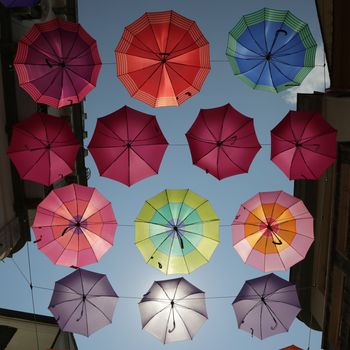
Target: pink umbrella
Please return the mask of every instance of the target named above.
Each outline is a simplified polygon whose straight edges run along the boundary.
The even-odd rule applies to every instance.
[[[272,271],[286,270],[304,258],[314,239],[313,228],[313,218],[301,200],[282,191],[275,191],[273,192],[260,192],[241,205],[232,225],[233,246],[239,254],[244,262],[249,264],[265,272]]]
[[[96,42],[83,28],[80,24],[54,19],[48,22],[35,24],[31,29],[19,42],[14,64],[17,73],[20,86],[27,91],[34,101],[56,107],[60,107],[79,102],[95,87],[101,64]]]
[[[280,123],[275,128],[271,130],[271,159],[286,175],[290,180],[301,179],[318,179],[322,174],[336,159],[336,135],[337,131],[327,123],[323,117],[317,112],[300,112],[290,111]]]
[[[70,174],[73,170],[76,157],[80,145],[72,132],[69,124],[63,119],[50,115],[42,113],[35,113],[20,123],[14,125],[10,144],[7,151],[8,156],[12,161],[21,177],[26,180],[30,180],[48,186],[64,176]]]
[[[110,201],[106,199],[94,188],[72,184],[67,186],[52,190],[46,198],[39,204],[32,228],[34,232],[39,249],[50,258],[53,263],[66,266],[74,266],[78,267],[97,262],[113,244],[114,236],[117,224]]]
[[[191,127],[186,134],[190,149],[193,163],[220,180],[227,177],[248,172],[250,165],[256,154],[261,147],[256,136],[253,123],[253,119],[245,116],[234,109],[229,103],[220,107],[209,109],[201,109],[196,119]]]
[[[160,129],[155,116],[149,115],[138,111],[126,106],[106,116],[99,118],[91,141],[88,147],[95,161],[101,176],[113,179],[129,186],[143,179],[158,173],[163,156],[168,144]]]

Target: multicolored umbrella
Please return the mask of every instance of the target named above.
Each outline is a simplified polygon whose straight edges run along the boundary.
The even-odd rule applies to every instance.
[[[146,201],[135,221],[135,243],[143,256],[146,262],[152,266],[167,274],[178,274],[189,273],[208,262],[219,242],[219,221],[209,201],[188,189],[184,190],[164,190],[154,197]]]
[[[42,113],[34,113],[28,118],[14,125],[10,144],[7,151],[8,156],[15,166],[21,178],[39,183],[48,186],[52,184],[56,181],[69,174],[73,171],[77,153],[80,148],[80,144],[72,132],[70,126],[64,119]]]
[[[32,228],[34,232],[39,249],[50,258],[52,262],[59,265],[80,267],[89,264],[97,262],[107,251],[113,244],[114,236],[117,225],[111,203],[100,194],[95,188],[74,184],[52,190],[46,198],[39,204]]]
[[[329,166],[335,162],[337,146],[336,137],[337,131],[317,112],[310,112],[290,111],[275,128],[271,130],[271,159],[286,175],[290,180],[303,179],[310,179],[314,180],[318,179]]]
[[[174,11],[165,11],[163,12],[147,12],[137,20],[126,27],[115,51],[117,66],[117,75],[132,97],[136,98],[153,107],[177,106],[199,92],[210,69],[209,44],[195,22],[182,16]]]
[[[6,7],[12,8],[15,7],[31,7],[37,4],[38,2],[38,0],[0,0],[0,3],[4,5]]]
[[[309,72],[313,69],[317,45],[307,24],[288,11],[264,8],[253,13],[243,16],[237,24],[229,33],[228,44],[226,54],[234,73],[251,88],[274,92],[279,92],[294,86],[299,86]]]
[[[155,281],[139,303],[139,307],[141,318],[142,328],[164,343],[187,340],[191,340],[202,325],[208,319],[205,302],[205,293],[193,285],[183,278],[170,279],[172,280]]]
[[[91,153],[102,176],[116,180],[129,186],[147,177],[157,174],[164,154],[168,144],[160,129],[155,116],[149,115],[138,111],[126,106],[104,117],[98,118],[95,130],[91,141],[88,148]]]
[[[260,192],[241,205],[232,225],[233,246],[241,257],[244,262],[263,271],[273,271],[286,270],[304,258],[314,239],[313,228],[313,218],[301,200],[282,191],[276,191],[272,192]]]
[[[253,119],[245,116],[237,111],[229,104],[229,103],[223,106],[209,109],[201,109],[196,119],[191,127],[186,134],[190,149],[193,163],[220,180],[227,177],[248,172],[250,165],[256,154],[261,147],[256,136],[253,123]]]
[[[106,275],[81,269],[77,270],[65,277],[55,282],[55,286],[51,300],[48,308],[54,316],[60,328],[64,331],[76,333],[86,336],[88,336],[105,326],[111,323],[118,297],[107,278]]]
[[[30,31],[19,41],[17,52],[14,63],[20,86],[32,97],[35,102],[47,104],[54,107],[61,107],[79,102],[95,87],[101,64],[96,42],[79,24],[61,20],[57,18],[47,22],[34,24]]]
[[[271,274],[246,281],[232,304],[237,319],[238,327],[241,329],[260,339],[263,339],[280,333],[287,332],[295,318],[301,309],[295,285],[271,273]]]

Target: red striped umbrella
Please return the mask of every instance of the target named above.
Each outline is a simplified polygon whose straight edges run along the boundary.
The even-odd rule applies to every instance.
[[[56,19],[47,22],[35,24],[31,29],[19,42],[16,56],[14,62],[14,66],[17,73],[20,86],[38,103],[47,104],[56,108],[79,102],[95,87],[101,64],[96,42],[79,24]]]
[[[132,96],[154,107],[171,106],[176,106],[198,93],[210,69],[209,44],[194,21],[184,17],[173,11],[166,11],[162,12],[147,12],[137,20],[126,27],[115,51],[118,77]]]
[[[138,111],[126,106],[104,117],[98,118],[95,131],[88,147],[95,161],[101,176],[113,179],[129,186],[143,179],[158,173],[163,156],[168,144],[160,129],[155,116],[149,115]]]
[[[76,157],[80,144],[72,132],[70,126],[64,119],[42,113],[36,113],[19,123],[14,125],[10,144],[7,151],[8,156],[15,166],[21,178],[39,183],[48,186],[64,176],[68,175],[73,171]]]

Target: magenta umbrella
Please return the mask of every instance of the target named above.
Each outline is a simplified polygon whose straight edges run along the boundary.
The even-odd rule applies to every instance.
[[[243,330],[260,339],[266,338],[280,333],[287,332],[289,328],[301,309],[295,285],[271,273],[271,274],[246,281],[232,305],[237,319],[238,327]]]
[[[77,270],[65,277],[55,282],[55,286],[50,303],[48,308],[54,316],[60,328],[64,331],[76,333],[88,336],[105,326],[112,323],[112,319],[118,298],[118,296],[113,289],[106,275],[81,269]]]
[[[69,174],[73,171],[77,153],[80,148],[80,144],[72,132],[70,126],[64,119],[43,113],[34,113],[28,118],[14,125],[10,144],[7,151],[8,156],[15,166],[21,178],[39,183],[48,186],[64,176]]]
[[[52,190],[49,194],[38,206],[32,228],[33,229],[38,247],[52,262],[59,265],[79,267],[98,262],[103,255],[112,247],[117,223],[113,211],[111,203],[94,188],[74,184]]]
[[[324,172],[336,159],[336,135],[337,131],[331,126],[327,122],[318,112],[310,112],[290,111],[276,127],[271,130],[271,159],[286,175],[290,180],[303,179],[310,179],[314,180],[318,179]]]
[[[113,179],[129,186],[143,179],[158,173],[163,156],[168,144],[160,129],[155,116],[149,115],[138,111],[126,106],[104,117],[98,118],[95,131],[88,147],[95,161],[101,176]]]
[[[43,103],[57,108],[79,102],[95,87],[101,64],[96,42],[79,24],[58,19],[54,19],[44,23],[34,24],[30,31],[19,41],[16,56],[14,60],[14,66],[17,73],[20,86],[38,103]]]
[[[190,149],[193,163],[220,180],[227,177],[248,172],[251,163],[261,147],[256,136],[253,123],[253,119],[245,116],[237,111],[228,103],[224,106],[208,109],[201,109],[196,119],[191,127],[186,134]]]

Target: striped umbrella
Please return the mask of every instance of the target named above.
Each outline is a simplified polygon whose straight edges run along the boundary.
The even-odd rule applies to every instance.
[[[274,92],[279,92],[294,86],[299,86],[308,73],[313,69],[317,45],[307,24],[288,11],[264,8],[260,10],[242,17],[229,33],[228,44],[226,54],[234,73],[251,88]]]
[[[188,189],[184,190],[165,190],[154,197],[146,201],[135,221],[135,243],[143,256],[146,262],[152,266],[167,274],[178,274],[189,273],[208,262],[219,242],[219,221],[209,201]]]
[[[260,192],[241,205],[232,225],[233,246],[241,257],[244,262],[249,264],[254,267],[263,271],[273,271],[286,270],[304,258],[308,250],[314,239],[313,230],[313,218],[301,200],[282,191],[275,191],[273,192]]]

